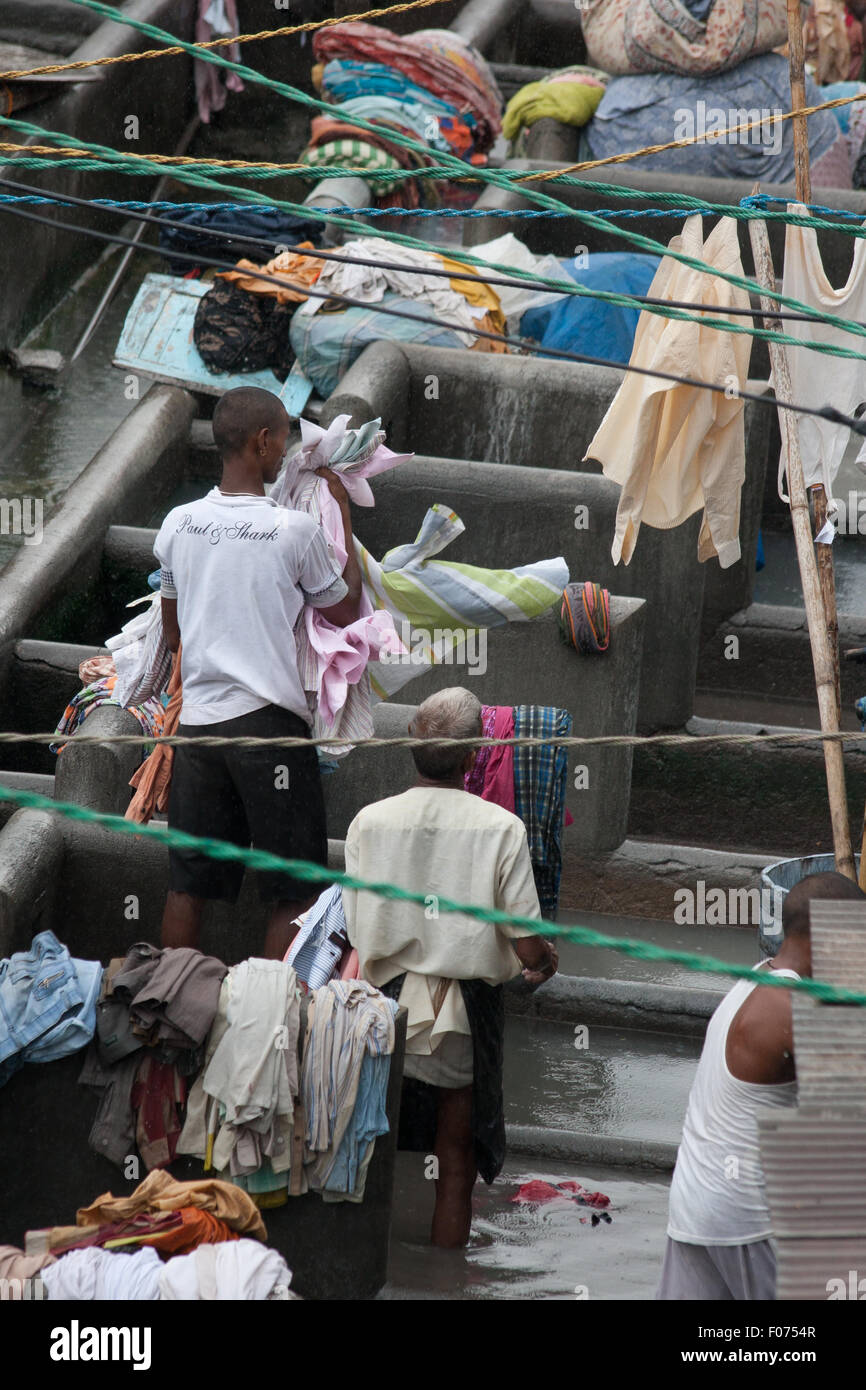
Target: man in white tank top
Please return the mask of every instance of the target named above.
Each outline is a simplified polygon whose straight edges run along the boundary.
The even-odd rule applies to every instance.
[[[796,1087],[790,991],[741,979],[713,1013],[690,1095],[670,1195],[668,1239],[657,1300],[774,1300],[776,1262],[758,1144],[757,1114],[761,1108],[796,1105]],[[782,910],[783,943],[775,959],[756,966],[756,971],[796,979],[812,976],[808,902],[815,899],[864,898],[856,883],[836,873],[810,875],[789,891]]]

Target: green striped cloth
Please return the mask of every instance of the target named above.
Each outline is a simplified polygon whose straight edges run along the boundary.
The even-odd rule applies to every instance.
[[[401,166],[395,157],[380,148],[360,139],[339,138],[313,148],[307,148],[300,157],[300,162],[316,167],[337,166],[371,171],[380,170],[399,170]],[[374,181],[370,181],[370,190],[376,196],[387,194],[392,186],[389,182]]]

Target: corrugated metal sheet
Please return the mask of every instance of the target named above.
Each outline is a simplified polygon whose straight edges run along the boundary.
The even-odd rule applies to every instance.
[[[815,901],[810,907],[813,976],[858,991],[866,990],[866,902],[848,901],[843,902]]]
[[[840,1114],[805,1113],[801,1110],[769,1111],[758,1120],[761,1161],[774,1236],[848,1237],[866,1235],[866,1113]]]
[[[866,1107],[866,1007],[821,1004],[804,995],[795,994],[792,999],[794,1042],[798,1083],[798,1101],[803,1108],[823,1104]]]
[[[758,1120],[760,1154],[777,1253],[777,1301],[866,1299],[866,1007],[824,1004],[796,992],[791,998],[798,1087],[798,1108],[785,1111],[768,1109]],[[815,901],[810,908],[813,977],[866,993],[866,903]]]
[[[783,1239],[777,1243],[778,1259],[776,1301],[806,1300],[811,1301],[827,1301],[834,1299],[866,1299],[866,1238],[846,1239]]]

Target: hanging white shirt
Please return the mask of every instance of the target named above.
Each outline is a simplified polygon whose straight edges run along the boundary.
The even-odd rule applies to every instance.
[[[726,389],[725,393],[628,372],[584,456],[601,462],[604,474],[622,486],[611,557],[629,563],[642,521],[658,529],[676,528],[701,508],[705,509],[698,543],[699,561],[717,556],[722,569],[739,561],[740,492],[745,476],[744,403],[737,393],[746,383],[752,341],[748,334],[732,334],[644,310],[639,317],[630,364],[711,382]],[[713,318],[724,319],[728,307],[749,308],[749,294],[726,281],[665,256],[650,287],[648,296],[702,305]],[[687,218],[681,235],[674,237],[668,246],[728,273],[743,275],[735,220],[722,217],[704,243],[700,215]]]
[[[866,241],[855,239],[852,267],[845,285],[834,290],[825,272],[815,229],[790,225],[786,229],[783,292],[825,315],[866,323]],[[818,408],[829,404],[850,415],[866,401],[866,362],[790,347],[786,351],[794,401]],[[836,509],[832,501],[833,488],[851,433],[847,426],[817,417],[800,415],[796,417],[806,487],[823,483],[831,512]],[[828,343],[866,353],[866,339],[840,330],[831,323],[796,321],[782,323],[785,332],[805,342]],[[779,466],[779,492],[784,500],[785,450],[783,445]],[[809,217],[806,207],[790,203],[788,211]]]

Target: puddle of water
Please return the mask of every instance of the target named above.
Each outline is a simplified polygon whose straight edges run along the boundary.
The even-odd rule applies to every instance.
[[[658,1141],[677,1142],[701,1046],[701,1039],[588,1025],[583,1034],[576,1034],[575,1025],[509,1016],[506,1027],[504,1085],[506,1122]]]
[[[424,1155],[400,1153],[397,1158],[389,1281],[379,1298],[392,1300],[435,1299],[471,1300],[475,1299],[634,1300],[653,1299],[664,1253],[669,1178],[630,1170],[562,1165],[532,1169],[524,1156],[507,1160],[502,1176],[490,1187],[476,1184],[471,1241],[466,1251],[444,1251],[428,1245],[434,1185],[423,1177]],[[569,1177],[611,1197],[611,1224],[591,1225],[588,1211],[565,1199],[542,1205],[515,1204],[511,1200],[520,1184],[535,1178],[557,1183]]]
[[[563,911],[558,919],[560,925],[578,924],[612,936],[620,936],[650,942],[666,949],[687,951],[699,955],[708,955],[733,964],[752,966],[760,960],[761,954],[757,941],[757,929],[679,925],[661,920],[621,917],[590,912]],[[567,974],[657,983],[716,991],[727,990],[732,982],[729,977],[700,973],[671,962],[642,960],[607,948],[583,946],[563,941],[559,946],[560,970]]]

